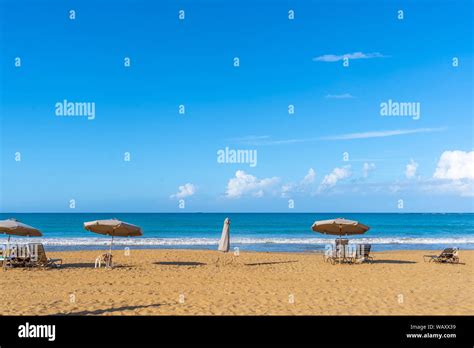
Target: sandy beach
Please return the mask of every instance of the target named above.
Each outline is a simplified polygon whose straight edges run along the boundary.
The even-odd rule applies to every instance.
[[[433,251],[395,251],[374,253],[373,264],[347,265],[331,265],[324,262],[321,254],[271,253],[242,252],[237,258],[229,255],[224,259],[217,251],[185,250],[131,250],[129,256],[122,250],[115,250],[114,257],[116,269],[94,269],[94,260],[102,251],[81,251],[48,253],[48,257],[61,258],[65,261],[62,269],[11,269],[0,272],[1,301],[0,315],[254,315],[472,315],[474,311],[473,281],[474,277],[474,251],[460,251],[461,265],[423,263],[423,256]]]

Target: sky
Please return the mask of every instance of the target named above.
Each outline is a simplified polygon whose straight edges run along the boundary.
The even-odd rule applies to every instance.
[[[0,212],[474,212],[473,91],[473,5],[471,1],[187,1],[47,1],[0,0],[0,135]],[[94,104],[94,114],[86,115],[75,109],[63,116],[57,105],[65,102]],[[232,157],[220,161],[218,153],[227,149],[252,154],[244,163],[232,163]],[[393,115],[401,104],[403,116]]]

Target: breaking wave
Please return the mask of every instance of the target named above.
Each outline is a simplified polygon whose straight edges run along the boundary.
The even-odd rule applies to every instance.
[[[409,237],[405,238],[397,237],[386,237],[384,238],[357,238],[349,239],[350,243],[390,244],[392,245],[403,244],[407,245],[416,244],[420,245],[443,244],[454,244],[458,245],[467,244],[474,244],[474,237],[442,238],[415,238]],[[218,245],[218,239],[210,238],[115,238],[114,245],[160,246],[173,246],[214,245]],[[334,238],[330,239],[320,238],[276,238],[278,237],[256,238],[235,237],[231,239],[232,244],[245,244],[249,245],[264,244],[273,244],[290,245],[294,244],[311,245],[322,245],[333,242]],[[36,238],[29,241],[40,242],[46,245],[53,246],[101,246],[110,244],[110,239],[104,238]]]

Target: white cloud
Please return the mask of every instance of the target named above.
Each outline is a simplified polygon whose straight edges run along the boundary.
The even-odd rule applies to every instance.
[[[256,197],[262,197],[264,193],[272,190],[274,186],[278,183],[280,179],[276,177],[266,178],[259,180],[254,175],[248,174],[241,170],[238,170],[235,174],[234,178],[229,179],[226,190],[225,194],[227,198],[238,198],[244,195],[250,195]]]
[[[178,191],[177,193],[170,196],[170,198],[175,198],[180,199],[188,197],[194,195],[196,191],[196,186],[190,183],[185,183],[187,184],[178,187]]]
[[[369,172],[375,170],[376,166],[375,167],[375,163],[371,163],[365,162],[363,165],[363,177],[366,178],[368,177]]]
[[[345,94],[338,94],[334,95],[332,94],[328,94],[324,97],[327,99],[351,99],[355,98],[355,97],[348,93],[343,93]]]
[[[462,179],[474,180],[474,151],[468,152],[458,150],[456,151],[444,151],[441,156],[438,162],[433,178],[440,179],[461,180]]]
[[[320,194],[329,191],[333,192],[367,194],[371,193],[384,194],[399,194],[405,192],[412,194],[424,194],[435,197],[449,195],[463,197],[474,197],[474,151],[456,151],[445,151],[441,155],[432,178],[423,178],[418,175],[419,164],[413,159],[408,162],[404,172],[406,179],[394,182],[371,182],[357,178],[350,180],[343,180],[352,177],[350,165],[333,169],[329,174],[325,175],[319,186],[315,189],[313,185],[304,186],[304,182],[316,182],[315,173],[310,169],[304,179],[295,184],[291,183],[283,185],[281,189],[282,197],[288,197],[296,193]],[[376,167],[375,163],[365,160],[362,167],[362,175],[365,179]],[[416,177],[418,180],[409,180]]]
[[[281,196],[284,197],[288,197],[289,193],[292,191],[294,186],[291,184],[283,184],[281,190]]]
[[[457,195],[463,197],[474,197],[474,151],[468,152],[458,150],[456,151],[444,151],[441,155],[432,178],[424,179],[420,178],[415,182],[409,180],[397,183],[397,191],[414,192],[421,192],[432,195]],[[406,167],[405,174],[408,179],[415,177],[418,168],[418,164],[412,158]]]
[[[300,194],[311,193],[313,194],[315,191],[314,185],[316,178],[316,171],[312,168],[310,168],[307,173],[299,183],[287,183],[281,186],[281,196],[285,198],[290,196],[291,194],[300,193]]]
[[[316,178],[316,172],[313,168],[309,168],[307,173],[299,183],[291,183],[283,184],[281,188],[281,196],[285,198],[290,196],[290,194],[298,193],[303,194],[308,193],[315,194],[315,189],[314,185]]]
[[[423,191],[432,194],[454,194],[458,195],[462,197],[474,197],[474,180],[451,180],[439,179],[441,180],[434,179],[430,179],[422,183],[422,185],[418,184],[418,187]]]
[[[410,161],[406,166],[405,172],[405,176],[408,178],[412,178],[415,177],[419,164],[412,159],[410,159]]]
[[[349,165],[338,168],[334,168],[332,172],[329,174],[325,175],[325,176],[319,187],[319,191],[323,191],[333,187],[337,184],[337,182],[346,178],[350,176],[351,174],[350,169],[350,165]]]
[[[474,151],[467,152],[459,150],[454,151],[444,151],[441,155],[434,173],[433,177],[435,181],[426,186],[424,190],[428,191],[442,193],[456,193],[461,196],[474,197]]]
[[[308,171],[308,172],[303,179],[301,183],[303,185],[308,185],[314,183],[316,177],[316,173],[314,169],[312,168],[311,167]]]
[[[382,54],[377,52],[369,53],[357,52],[353,52],[355,53],[348,53],[341,55],[328,54],[313,58],[313,61],[330,62],[336,62],[346,58],[353,60],[358,59],[384,58],[387,57]]]
[[[418,129],[396,130],[376,131],[356,133],[351,133],[331,136],[308,138],[278,139],[272,139],[271,137],[267,136],[240,138],[241,142],[247,145],[259,146],[286,145],[319,141],[324,140],[344,140],[363,139],[385,137],[404,135],[422,133],[440,132],[446,130],[446,128],[416,128]]]
[[[342,140],[363,139],[370,138],[385,137],[403,135],[419,133],[424,133],[437,132],[445,130],[445,128],[417,128],[419,129],[399,130],[377,131],[356,133],[352,133],[333,136],[324,137],[319,139],[326,140]]]
[[[395,184],[389,185],[389,191],[392,193],[396,193],[400,192],[402,188],[398,183],[393,183]]]

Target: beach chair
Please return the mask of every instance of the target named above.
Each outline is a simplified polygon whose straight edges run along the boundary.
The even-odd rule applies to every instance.
[[[30,259],[30,254],[28,245],[18,245],[16,251],[15,257],[12,260],[12,261],[16,267],[25,267],[29,261]]]
[[[99,268],[102,266],[102,262],[106,268],[112,268],[112,254],[108,253],[105,253],[96,258],[95,263],[95,268]]]
[[[446,248],[438,255],[424,255],[423,257],[425,262],[447,263],[459,263],[458,248]]]
[[[0,248],[0,265],[2,268],[11,267],[10,259],[11,258],[7,256],[6,247],[7,246],[2,246],[4,247]]]
[[[345,262],[349,261],[348,256],[347,249],[349,241],[350,240],[346,239],[339,238],[335,240],[336,249],[335,247],[336,255],[335,254],[336,259],[335,261],[341,262]]]
[[[370,256],[371,246],[371,244],[358,244],[356,250],[355,258],[351,261],[354,263],[362,263],[368,261],[368,262],[372,262],[374,257]]]
[[[1,249],[0,261],[3,268],[24,267],[26,259],[19,254],[25,255],[24,250],[22,250],[22,246],[14,245],[10,245],[8,249],[4,248]]]
[[[334,247],[332,245],[329,250],[325,250],[324,255],[323,253],[324,261],[328,262],[332,264],[347,262],[349,260],[347,256],[347,253],[348,239],[336,239]]]
[[[332,244],[328,244],[325,248],[323,252],[323,258],[324,262],[331,262],[332,260],[335,256],[335,250]]]
[[[341,263],[343,262],[343,258],[342,258],[340,253],[337,249],[333,248],[331,250],[327,250],[324,254],[324,260],[325,262],[329,262],[330,264],[334,265],[337,263]]]
[[[29,253],[29,259],[26,263],[26,266],[31,267],[39,267],[43,268],[50,267],[61,267],[62,263],[62,259],[52,259],[47,257],[43,244],[39,243],[28,243]]]

